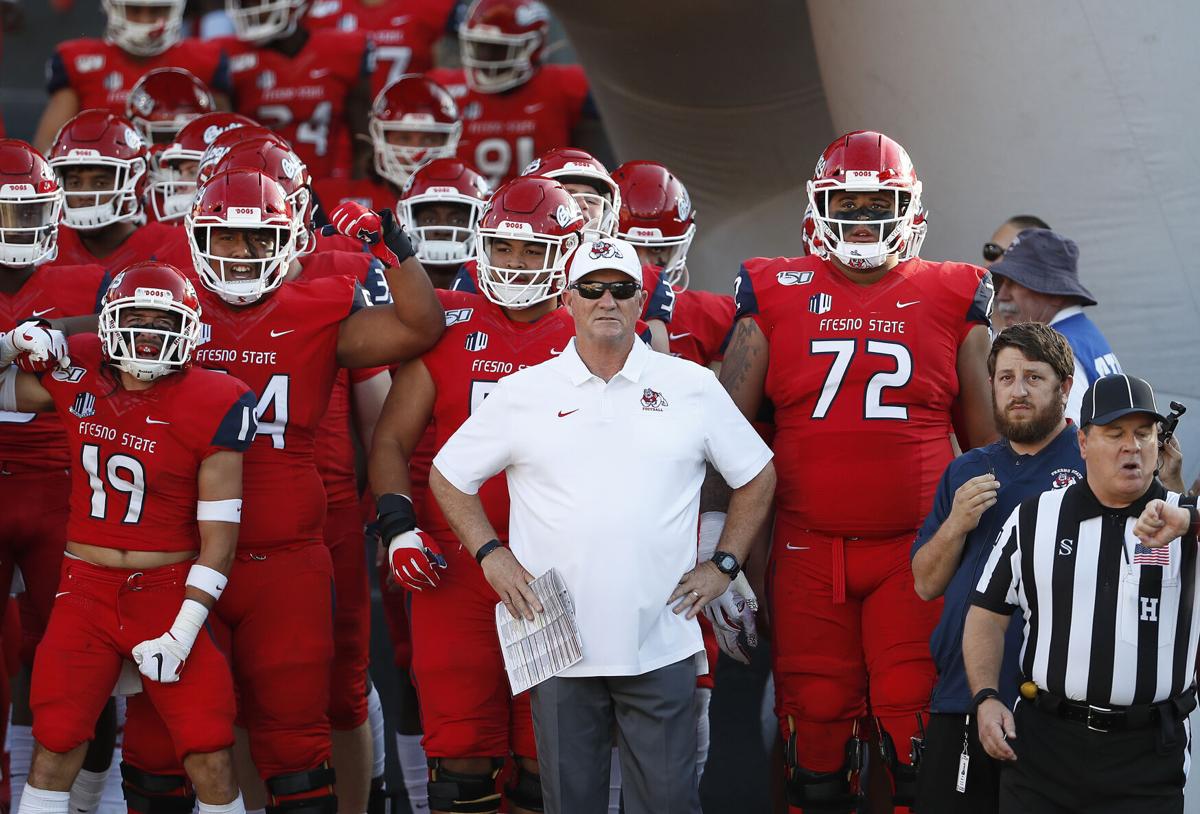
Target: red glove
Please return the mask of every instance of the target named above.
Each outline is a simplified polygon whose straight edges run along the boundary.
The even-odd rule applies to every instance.
[[[414,253],[410,240],[401,227],[397,224],[391,211],[386,209],[378,213],[353,201],[345,201],[333,209],[329,214],[330,225],[322,228],[323,235],[338,233],[367,244],[372,254],[389,268],[395,268]]]
[[[413,591],[436,588],[441,581],[441,571],[447,567],[447,563],[436,541],[429,535],[419,529],[414,529],[395,536],[390,542],[388,548],[388,559],[391,566],[393,579]]]

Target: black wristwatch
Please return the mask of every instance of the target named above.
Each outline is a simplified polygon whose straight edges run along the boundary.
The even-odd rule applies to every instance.
[[[980,704],[985,701],[992,698],[1000,699],[1000,694],[997,689],[988,687],[981,690],[974,696],[972,703],[973,709],[977,710]]]
[[[729,577],[731,581],[737,577],[740,572],[741,567],[736,557],[732,554],[728,552],[718,551],[712,556],[711,560],[717,567],[719,571]]]

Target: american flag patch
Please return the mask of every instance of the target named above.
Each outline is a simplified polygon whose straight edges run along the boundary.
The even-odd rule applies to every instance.
[[[1134,565],[1156,565],[1165,567],[1170,565],[1170,546],[1151,549],[1139,542],[1135,545],[1133,561]]]

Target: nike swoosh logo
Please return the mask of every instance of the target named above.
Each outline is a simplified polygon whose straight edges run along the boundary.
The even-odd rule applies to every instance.
[[[527,114],[531,114],[536,112],[540,110],[544,107],[544,103],[533,103],[535,104],[526,105],[524,108],[524,112]]]
[[[579,410],[581,408],[577,408],[569,411],[558,411],[558,417],[563,417],[568,416]]]
[[[317,79],[322,78],[330,73],[330,69],[317,69],[310,71],[310,79]]]
[[[159,680],[161,681],[163,676],[162,668],[163,664],[163,658],[161,653],[155,653],[153,657],[157,663],[158,669]]]
[[[679,334],[671,333],[670,332],[669,337],[672,341],[684,338],[692,335],[692,332],[684,332]]]
[[[56,599],[62,596],[69,594],[71,592],[58,592],[60,593],[56,593],[55,598]]]
[[[277,338],[291,333],[296,329],[287,329],[289,330],[279,331],[271,330],[269,335],[273,338]]]
[[[402,16],[393,17],[391,20],[391,26],[400,26],[407,22],[411,17],[413,15],[400,15]]]
[[[810,550],[810,546],[796,546],[788,542],[785,547],[789,550]]]
[[[896,301],[896,309],[903,309],[908,307],[919,303],[921,301],[917,300],[917,301],[906,302]]]
[[[552,349],[549,351],[550,355],[555,356],[559,355],[564,351]]]
[[[31,314],[35,317],[39,317],[52,311],[56,309],[53,307],[40,310],[34,310]]]
[[[149,417],[146,417],[145,420],[147,424],[162,425],[169,425],[170,422],[158,420],[153,419]]]

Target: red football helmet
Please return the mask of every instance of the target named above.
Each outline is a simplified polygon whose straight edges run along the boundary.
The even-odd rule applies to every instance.
[[[102,0],[102,5],[107,17],[105,39],[130,54],[141,58],[159,54],[180,41],[186,0]],[[129,19],[128,7],[159,10],[162,19],[155,22],[136,22]]]
[[[295,215],[282,188],[273,178],[254,168],[237,168],[218,173],[202,186],[185,221],[193,262],[203,285],[231,304],[246,305],[255,302],[281,285],[296,254],[296,247],[303,238],[298,232]]]
[[[4,138],[0,143],[0,266],[25,267],[53,259],[57,252],[57,228],[63,201],[60,182],[47,161],[27,142]]]
[[[578,184],[588,187],[588,191],[571,190],[587,221],[585,231],[585,240],[595,240],[605,237],[615,237],[617,233],[621,203],[621,193],[618,186],[602,163],[586,151],[576,148],[553,148],[532,161],[521,172],[522,177],[538,175],[556,180],[564,186]]]
[[[473,258],[479,218],[488,198],[488,184],[480,174],[457,158],[438,158],[424,165],[410,176],[398,203],[400,221],[411,238],[418,260],[425,265],[459,265]],[[449,223],[422,222],[423,211],[431,204],[455,205],[462,208],[462,220]]]
[[[258,125],[251,118],[235,113],[217,112],[204,114],[190,121],[180,130],[175,139],[154,156],[150,174],[149,202],[157,220],[170,221],[182,219],[188,212],[195,194],[198,164],[206,148],[227,130]]]
[[[541,0],[475,0],[459,28],[460,53],[468,85],[474,90],[484,93],[498,93],[518,86],[529,80],[540,66],[548,37],[550,14]]]
[[[142,261],[129,266],[115,276],[103,298],[97,330],[105,360],[140,380],[149,381],[187,368],[199,339],[201,308],[197,295],[190,281],[175,266],[157,261]],[[123,316],[125,310],[152,309],[161,311],[173,318],[170,326],[141,322],[125,326]]]
[[[924,220],[920,201],[921,185],[907,152],[895,141],[883,134],[871,131],[854,131],[836,140],[821,155],[807,189],[815,230],[812,240],[850,269],[872,269],[881,266],[892,253],[904,258],[913,254],[914,236],[924,237],[924,230],[916,226]],[[884,209],[867,206],[831,211],[829,203],[832,195],[839,192],[854,193],[880,192],[880,198],[891,199],[891,207]]]
[[[65,191],[64,222],[71,227],[83,230],[95,230],[120,221],[133,221],[141,218],[141,199],[147,180],[147,145],[128,121],[106,110],[92,109],[79,113],[65,124],[57,135],[48,157]],[[94,170],[100,168],[112,170],[113,178],[109,189],[97,190],[70,170],[77,167]]]
[[[264,43],[290,35],[296,28],[304,14],[308,0],[225,0],[225,10],[233,25],[238,39],[245,42]]]
[[[400,77],[383,88],[375,99],[370,115],[369,127],[374,147],[375,168],[379,175],[401,186],[420,165],[432,159],[454,156],[462,129],[457,107],[449,93],[434,81],[420,74],[409,74]]]
[[[559,295],[565,283],[565,261],[568,254],[581,241],[585,220],[574,197],[555,180],[539,176],[527,177],[522,176],[512,180],[497,190],[485,207],[481,217],[476,240],[476,253],[481,291],[489,300],[504,307],[525,308]],[[500,259],[492,252],[496,241],[521,241],[528,244],[543,244],[544,256],[536,261],[541,265],[530,268],[520,256],[510,261]]]
[[[236,168],[245,167],[259,170],[275,180],[282,188],[296,218],[297,234],[305,236],[299,254],[308,254],[315,249],[316,237],[313,224],[315,209],[310,176],[305,165],[284,139],[269,131],[264,135],[251,134],[256,128],[243,128],[221,136],[212,144],[201,159],[197,182],[201,187],[215,174]],[[232,146],[227,148],[222,142],[233,141]]]
[[[695,234],[695,214],[686,188],[664,165],[652,161],[629,161],[617,168],[612,176],[620,191],[620,202],[618,236],[642,250],[663,254],[656,258],[670,285],[680,290],[686,289],[688,282],[686,256]]]
[[[208,87],[190,72],[181,68],[167,67],[152,70],[143,76],[132,88],[126,101],[126,117],[149,144],[162,144],[171,142],[186,123],[201,115],[215,111],[215,101]]]

